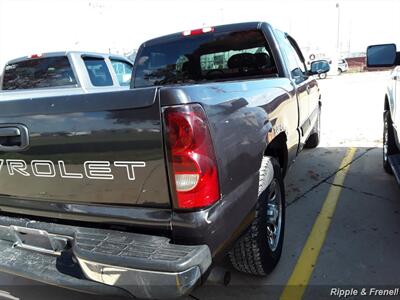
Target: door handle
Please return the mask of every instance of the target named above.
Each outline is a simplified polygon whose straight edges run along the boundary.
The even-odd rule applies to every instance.
[[[20,129],[15,127],[3,127],[5,128],[0,128],[0,137],[11,137],[20,136],[21,134]]]
[[[309,95],[311,93],[311,89],[309,85],[307,85],[306,90]]]
[[[27,127],[21,124],[0,124],[0,152],[15,152],[25,150],[29,145],[29,135]]]

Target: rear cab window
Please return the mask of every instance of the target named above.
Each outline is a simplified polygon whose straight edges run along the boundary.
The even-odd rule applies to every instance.
[[[77,86],[77,81],[67,56],[55,56],[57,57],[34,58],[6,64],[4,71],[1,89],[6,91],[17,90],[32,89],[64,87],[73,87]]]
[[[173,41],[146,46],[142,48],[136,60],[134,79],[134,87],[142,87],[158,85],[166,85],[186,83],[200,83],[213,81],[232,80],[250,77],[256,78],[261,77],[278,77],[278,72],[269,45],[261,30],[244,30],[246,31],[220,32],[213,32],[192,36],[184,36]]]
[[[113,81],[107,65],[104,59],[104,58],[84,56],[82,58],[86,67],[91,83],[93,86],[98,87],[111,86],[113,85]]]

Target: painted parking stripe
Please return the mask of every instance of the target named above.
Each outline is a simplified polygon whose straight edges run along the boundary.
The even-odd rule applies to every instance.
[[[357,148],[349,148],[339,167],[340,171],[336,174],[332,185],[325,200],[322,208],[313,226],[310,234],[292,273],[280,298],[280,300],[301,300],[308,284],[317,261],[319,254],[327,235],[341,192],[346,175],[356,152]]]

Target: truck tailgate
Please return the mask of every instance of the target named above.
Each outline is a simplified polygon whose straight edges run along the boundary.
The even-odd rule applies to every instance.
[[[6,101],[0,101],[0,196],[12,199],[36,200],[67,203],[80,203],[157,207],[170,207],[167,178],[165,167],[159,101],[156,87],[126,91]]]

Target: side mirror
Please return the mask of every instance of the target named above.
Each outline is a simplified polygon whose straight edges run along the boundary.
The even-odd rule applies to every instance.
[[[312,75],[316,75],[329,72],[330,70],[330,66],[327,60],[319,60],[317,61],[313,61],[311,64],[309,74]]]
[[[396,46],[395,44],[383,44],[381,45],[372,45],[367,48],[367,67],[390,67],[395,66],[397,53]]]

